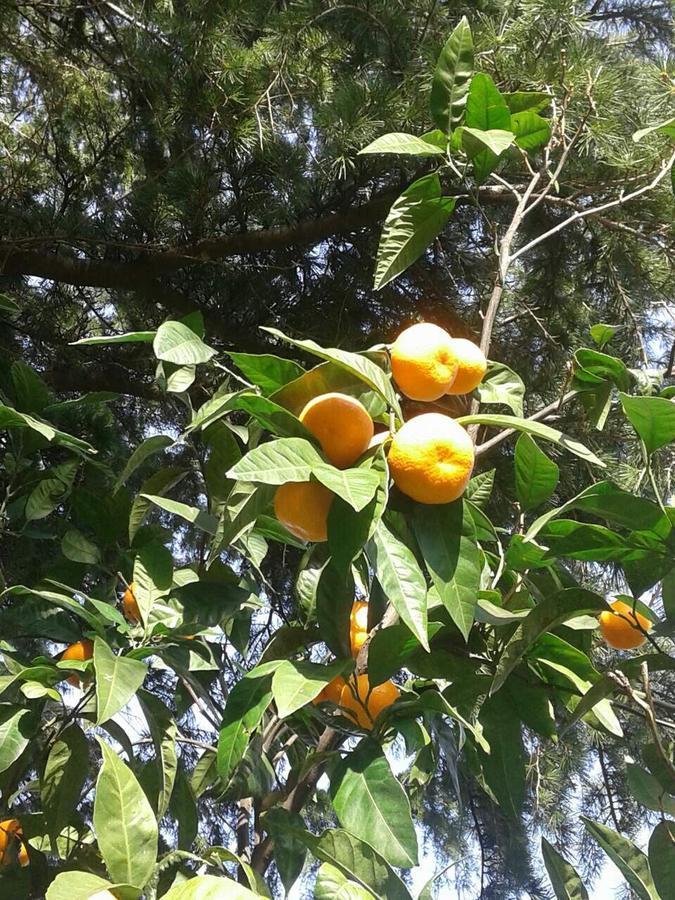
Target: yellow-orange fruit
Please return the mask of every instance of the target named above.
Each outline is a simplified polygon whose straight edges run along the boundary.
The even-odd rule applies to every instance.
[[[366,730],[372,729],[374,721],[383,710],[393,704],[400,697],[400,692],[397,686],[392,682],[388,681],[376,686],[369,692],[369,683],[368,676],[364,674],[358,676],[355,684],[353,676],[343,687],[340,700],[340,705],[349,717]]]
[[[29,863],[29,857],[27,849],[22,839],[23,835],[22,829],[18,819],[12,818],[0,822],[0,866],[5,866],[10,865],[16,858],[21,866],[27,866]],[[16,842],[20,842],[20,846],[16,846]]]
[[[610,604],[612,611],[603,611],[599,617],[600,631],[605,642],[610,646],[616,649],[634,649],[645,643],[646,637],[638,627],[638,623],[644,631],[650,631],[652,624],[649,619],[637,612],[633,613],[632,606],[619,599]]]
[[[274,508],[277,519],[295,536],[303,541],[321,542],[327,540],[327,517],[335,495],[319,482],[291,482],[278,487],[274,499]]]
[[[131,582],[125,591],[122,600],[122,610],[125,617],[130,624],[138,624],[141,620],[140,611],[134,593],[135,583]]]
[[[463,338],[451,338],[452,351],[458,362],[457,374],[453,383],[445,393],[455,395],[470,393],[480,384],[487,370],[487,359],[479,347],[471,341]]]
[[[339,706],[342,689],[346,683],[342,676],[336,676],[333,680],[328,683],[322,690],[312,701],[315,706],[329,701]]]
[[[84,661],[92,658],[94,647],[92,642],[87,639],[83,639],[68,646],[61,656],[61,660],[69,660]],[[72,675],[67,678],[69,683],[75,687],[79,687],[81,683],[80,677],[76,675]]]
[[[320,395],[309,401],[300,413],[299,419],[312,434],[318,439],[323,451],[332,464],[339,468],[348,468],[366,451],[373,436],[374,428],[371,416],[358,399],[345,394],[332,392]]]
[[[354,601],[350,616],[350,640],[352,656],[356,658],[368,635],[368,603],[364,601]]]
[[[450,417],[436,413],[427,413],[407,421],[393,437],[388,458],[389,468],[395,483],[402,492],[416,501],[427,504],[442,504],[452,502],[462,495],[470,478],[474,462],[474,447],[468,433]]]
[[[392,345],[390,353],[391,357],[392,373],[398,387],[404,395],[411,399],[421,401],[432,401],[440,398],[449,391],[456,377],[458,365],[452,345],[452,338],[445,330],[432,323],[418,323],[404,330]]]

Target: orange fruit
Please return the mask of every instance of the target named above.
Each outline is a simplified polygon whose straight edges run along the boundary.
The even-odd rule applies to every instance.
[[[356,658],[368,635],[368,603],[364,601],[354,601],[351,612],[350,619],[350,640],[352,656]]]
[[[319,395],[308,402],[299,415],[299,419],[312,434],[318,439],[323,451],[332,464],[339,468],[346,468],[352,465],[367,449],[374,433],[373,419],[358,399],[345,394],[333,392]]]
[[[646,642],[646,636],[637,628],[638,623],[644,631],[650,631],[652,624],[649,619],[637,612],[633,613],[632,606],[619,599],[610,604],[612,611],[603,611],[599,617],[600,631],[605,642],[611,647],[624,650],[637,648]]]
[[[432,401],[440,398],[450,390],[457,374],[458,364],[452,345],[452,338],[445,330],[432,323],[418,323],[404,330],[392,345],[390,352],[393,377],[402,393],[410,399],[421,401]]]
[[[388,458],[389,469],[395,483],[404,494],[419,502],[429,504],[444,504],[455,500],[462,495],[470,478],[474,462],[474,447],[471,439],[465,430],[451,417],[437,413],[428,413],[416,417],[405,423],[393,437]]]
[[[81,661],[91,659],[93,655],[94,644],[89,639],[84,639],[68,646],[61,656],[61,660],[74,660]],[[75,687],[79,687],[81,683],[81,678],[77,675],[72,675],[67,678],[69,683]]]
[[[0,822],[0,866],[5,866],[11,864],[16,858],[21,866],[27,866],[29,863],[29,857],[27,848],[22,839],[23,835],[22,829],[18,819],[14,818]],[[14,844],[19,840],[20,844],[18,851]]]
[[[346,714],[364,729],[371,730],[375,720],[381,712],[395,702],[400,697],[400,692],[397,686],[392,682],[388,681],[375,687],[369,692],[369,684],[368,675],[358,675],[356,685],[352,676],[342,689],[340,701],[340,706],[345,710]]]
[[[278,487],[274,499],[274,509],[277,519],[296,537],[305,541],[321,542],[327,540],[327,517],[335,495],[319,482],[291,482]]]
[[[125,591],[122,600],[122,610],[125,617],[130,624],[138,624],[141,620],[140,611],[134,593],[135,583],[131,582]]]
[[[481,349],[472,341],[462,338],[451,338],[452,350],[458,362],[458,368],[456,377],[452,385],[445,393],[455,395],[470,393],[480,384],[487,370],[487,360]]]
[[[328,683],[322,690],[312,701],[315,706],[329,701],[339,706],[342,689],[345,684],[343,676],[336,676],[333,680]]]

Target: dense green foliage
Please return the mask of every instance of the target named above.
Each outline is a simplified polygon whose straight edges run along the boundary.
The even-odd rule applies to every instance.
[[[0,819],[20,817],[31,864],[0,869],[0,889],[18,897],[85,897],[114,883],[119,897],[190,897],[199,885],[236,897],[236,883],[207,880],[226,871],[241,882],[241,896],[280,896],[310,861],[298,883],[318,897],[408,897],[408,870],[425,850],[436,872],[454,864],[421,898],[453,881],[484,897],[547,896],[549,877],[557,897],[581,896],[608,852],[637,896],[658,900],[673,877],[672,649],[673,601],[673,362],[672,125],[675,76],[666,52],[672,27],[667,3],[533,3],[456,5],[389,2],[22,4],[4,6],[0,20],[0,211],[4,227],[0,248],[0,588]],[[478,446],[476,471],[463,502],[421,509],[390,486],[385,453],[377,448],[343,473],[328,465],[297,418],[305,399],[333,387],[360,397],[381,426],[399,425],[424,407],[396,395],[384,346],[412,319],[426,319],[480,342],[493,361],[476,396],[445,398],[440,407],[467,425]],[[368,598],[373,639],[355,664],[377,682],[394,677],[404,696],[367,737],[349,719],[309,703],[329,680],[351,668],[347,623],[354,595]],[[271,502],[277,485],[312,478],[336,492],[327,544],[304,546],[276,521]],[[594,633],[607,593],[624,595],[655,622],[648,644],[631,656],[604,648]],[[56,661],[65,644],[94,639],[93,663]],[[134,580],[141,622],[129,623],[117,608],[126,583]],[[61,679],[85,668],[82,694]],[[634,847],[651,831],[648,858]],[[205,864],[209,874],[178,885]]]

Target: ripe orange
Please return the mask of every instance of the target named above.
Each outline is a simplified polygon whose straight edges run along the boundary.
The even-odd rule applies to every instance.
[[[94,646],[91,640],[84,639],[68,646],[61,656],[61,660],[74,660],[81,661],[91,659],[93,655]],[[75,687],[79,687],[81,683],[81,678],[77,675],[72,675],[67,678],[69,683]]]
[[[388,681],[375,687],[369,692],[369,683],[368,676],[364,674],[358,676],[356,686],[353,677],[345,684],[342,690],[340,701],[340,706],[345,710],[346,714],[364,729],[371,730],[375,720],[381,712],[395,702],[400,697],[400,692],[397,686],[392,682]]]
[[[329,701],[339,706],[342,689],[346,683],[342,676],[336,676],[333,680],[328,683],[322,690],[312,701],[315,706]]]
[[[613,611],[603,611],[599,617],[600,631],[605,642],[610,646],[616,649],[634,649],[645,643],[646,638],[637,626],[639,624],[645,632],[651,630],[652,624],[645,616],[637,612],[633,613],[632,606],[623,601],[617,600],[610,604]]]
[[[335,495],[319,482],[290,482],[278,487],[274,499],[274,509],[277,519],[295,536],[301,540],[318,542],[327,541],[327,517]]]
[[[23,835],[22,829],[18,819],[12,818],[0,822],[0,866],[5,866],[10,865],[16,858],[21,866],[27,866],[29,863],[29,857],[27,849],[22,839]],[[14,845],[17,841],[21,842],[18,848]]]
[[[352,656],[356,658],[368,635],[368,603],[364,601],[354,601],[351,612],[350,619],[350,640]]]
[[[404,330],[392,345],[390,353],[393,377],[402,393],[410,399],[421,401],[432,401],[440,398],[449,391],[457,375],[458,365],[450,335],[443,329],[433,323],[418,323]]]
[[[339,468],[346,468],[352,465],[367,449],[374,433],[373,419],[358,399],[345,394],[333,392],[319,395],[308,402],[299,415],[299,419],[318,440],[325,454],[333,465]]]
[[[456,377],[452,385],[445,393],[455,395],[470,393],[479,385],[485,375],[487,368],[487,359],[479,347],[471,341],[463,338],[452,338],[451,342],[452,350],[458,361],[458,368]]]
[[[131,582],[125,591],[122,600],[122,610],[125,617],[130,624],[138,624],[141,620],[140,611],[134,593],[135,583]]]
[[[436,413],[428,413],[416,417],[405,423],[393,438],[388,458],[389,468],[395,483],[404,494],[419,502],[429,504],[443,504],[456,500],[464,491],[471,475],[474,462],[474,450],[472,441],[467,432],[450,417]]]

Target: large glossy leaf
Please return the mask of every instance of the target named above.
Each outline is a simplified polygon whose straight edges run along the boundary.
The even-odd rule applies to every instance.
[[[534,150],[547,143],[551,136],[551,130],[550,123],[544,118],[532,110],[525,110],[511,115],[510,128],[516,136],[516,145],[522,149],[529,151]]]
[[[465,124],[468,128],[483,131],[497,130],[509,131],[511,123],[511,115],[505,100],[495,85],[491,77],[484,73],[478,73],[472,78],[466,104]],[[472,160],[476,177],[479,182],[484,181],[497,164],[498,156],[491,150],[486,148],[474,156]]]
[[[170,551],[161,544],[153,542],[144,545],[136,558],[133,571],[134,593],[143,623],[147,623],[154,604],[170,590],[173,580],[173,558]]]
[[[492,695],[498,691],[530,646],[545,632],[553,629],[567,619],[577,615],[588,614],[596,614],[608,608],[604,599],[600,596],[579,588],[566,588],[551,596],[547,597],[535,606],[518,627],[503,651],[498,664],[491,690]]]
[[[306,831],[302,836],[312,852],[319,860],[333,864],[352,880],[371,890],[376,896],[388,900],[411,900],[411,896],[402,882],[389,866],[373,848],[347,831],[340,828],[326,830],[318,839]]]
[[[270,354],[253,354],[237,352],[229,352],[230,356],[236,365],[248,380],[259,387],[264,395],[272,394],[290,382],[302,376],[305,372],[296,362]]]
[[[126,656],[116,655],[104,641],[96,639],[94,646],[94,670],[96,675],[97,725],[110,719],[126,706],[141,686],[147,674],[146,664]]]
[[[559,480],[559,468],[537,445],[533,438],[527,434],[521,434],[516,444],[515,455],[515,473],[516,493],[520,504],[523,510],[527,511],[540,505],[548,499],[555,490]]]
[[[589,900],[587,891],[574,867],[542,836],[542,856],[557,900]]]
[[[51,442],[75,448],[91,454],[96,453],[95,449],[88,443],[69,434],[61,431],[41,420],[8,406],[0,404],[0,429],[19,428],[28,428],[38,433]]]
[[[333,363],[366,384],[382,398],[394,411],[401,418],[401,413],[399,404],[389,376],[374,362],[362,354],[349,352],[336,348],[323,348],[311,340],[297,340],[289,337],[277,329],[273,328],[264,328],[263,330],[286,342],[320,358]],[[279,398],[275,397],[276,402],[282,402]]]
[[[354,835],[372,846],[392,865],[407,868],[417,865],[417,840],[411,816],[409,801],[401,785],[392,773],[381,747],[373,741],[365,739],[343,759],[331,778],[331,794],[333,805],[341,825]]]
[[[93,822],[100,850],[111,877],[116,881],[142,887],[146,884],[154,869],[158,845],[158,828],[154,813],[140,785],[131,771],[105,741],[99,739],[103,757],[103,764],[98,776],[94,801]]]
[[[0,708],[0,773],[4,771],[17,760],[28,744],[31,734],[29,727],[30,717],[30,712],[26,709],[17,708],[13,706],[2,704]]]
[[[525,392],[525,386],[519,375],[506,365],[490,361],[485,376],[476,389],[481,403],[490,404],[503,404],[509,406],[515,415],[522,417],[523,413],[523,400]]]
[[[473,503],[479,509],[483,510],[489,501],[493,490],[495,474],[496,469],[492,469],[474,476],[470,480],[465,492],[465,498]]]
[[[424,157],[429,156],[444,156],[444,151],[440,147],[419,137],[406,133],[396,132],[383,135],[378,138],[359,151],[359,155],[370,154],[394,154],[411,155]]]
[[[675,823],[670,820],[664,820],[657,825],[650,838],[648,849],[648,856],[650,869],[654,885],[661,900],[666,900],[671,895],[675,879]]]
[[[399,196],[390,209],[384,224],[378,248],[374,286],[377,291],[408,268],[425,250],[442,230],[454,210],[456,198],[442,197],[438,174],[424,176],[413,183]]]
[[[192,365],[206,362],[217,353],[214,349],[206,345],[196,333],[183,323],[174,321],[166,321],[159,327],[153,341],[153,350],[157,359],[178,365]]]
[[[649,809],[670,815],[675,817],[675,797],[668,794],[662,787],[656,778],[636,764],[630,763],[626,767],[626,772],[630,789],[634,798],[640,803]]]
[[[470,159],[474,162],[476,177],[480,181],[487,177],[484,165],[481,161],[486,152],[493,155],[495,163],[497,158],[514,143],[515,137],[511,132],[500,129],[483,130],[475,128],[463,127],[461,133],[462,145]]]
[[[244,755],[250,736],[258,726],[272,698],[269,676],[254,677],[250,674],[238,681],[228,696],[223,717],[223,721],[219,736],[217,761],[218,773],[223,780],[227,781]]]
[[[624,877],[640,900],[659,900],[659,896],[654,885],[647,857],[633,842],[604,825],[593,821],[582,815],[581,819],[590,834],[619,869]]]
[[[619,394],[620,400],[625,414],[650,453],[655,451],[675,440],[675,404],[668,399],[657,397],[633,397],[626,394]]]
[[[271,399],[297,416],[301,413],[307,403],[315,397],[325,393],[338,392],[353,396],[361,402],[373,418],[382,416],[388,405],[380,393],[376,393],[369,385],[351,371],[332,362],[322,362],[293,381],[283,386],[272,395]]]
[[[194,525],[201,530],[213,535],[217,531],[218,521],[217,517],[211,515],[204,510],[190,506],[181,502],[155,495],[141,493],[140,496],[147,500],[152,504],[165,511],[179,516]]]
[[[134,343],[138,342],[145,343],[150,343],[155,339],[156,331],[136,331],[117,335],[105,336],[97,336],[81,339],[74,342],[70,342],[69,346],[88,345],[100,345],[130,343]]]
[[[228,878],[209,875],[200,875],[172,887],[163,897],[162,900],[260,900],[260,895]]]
[[[264,828],[274,840],[274,859],[278,872],[287,894],[302,872],[307,854],[307,845],[302,836],[305,830],[303,821],[300,815],[277,806],[265,813],[264,820]]]
[[[69,528],[65,533],[61,541],[61,551],[66,559],[77,562],[90,565],[95,565],[99,563],[101,558],[99,548],[77,529]]]
[[[139,700],[147,721],[154,747],[158,778],[156,800],[154,804],[159,822],[168,808],[177,773],[176,724],[170,711],[154,694],[146,691],[139,691]]]
[[[424,647],[428,650],[426,597],[427,593],[426,581],[413,552],[404,544],[380,521],[375,527],[372,538],[367,546],[366,551],[376,577],[389,601],[405,624]]]
[[[298,437],[313,441],[313,436],[297,417],[271,399],[257,394],[244,392],[238,395],[232,402],[232,409],[243,410],[249,414],[266,430],[280,437]]]
[[[552,95],[544,92],[534,91],[517,91],[503,94],[505,100],[512,114],[516,114],[528,110],[538,113],[545,109],[551,103]]]
[[[459,500],[450,504],[431,506],[416,506],[413,522],[415,533],[439,597],[462,634],[466,640],[474,620],[474,614],[480,582],[481,565],[474,524],[468,508]]]
[[[341,870],[329,863],[323,863],[319,869],[315,886],[314,895],[315,900],[373,900],[374,896],[371,892],[359,884],[348,879]]]
[[[350,661],[339,660],[328,665],[324,665],[303,661],[283,660],[274,673],[272,681],[272,691],[277,707],[279,717],[283,719],[313,700],[332,679],[344,672]]]
[[[49,887],[46,894],[46,900],[89,900],[93,897],[113,896],[119,900],[137,900],[141,895],[140,890],[129,885],[113,884],[102,878],[88,872],[68,871],[59,873]],[[112,892],[107,896],[106,891]]]
[[[25,517],[27,521],[34,521],[48,516],[63,502],[69,494],[79,467],[79,460],[71,459],[49,470],[48,477],[42,479],[31,492],[27,500],[25,508]]]
[[[174,442],[172,438],[166,435],[154,435],[144,440],[132,453],[119,476],[116,480],[113,490],[114,493],[126,482],[136,469],[142,465],[147,459],[169,447]]]
[[[505,693],[491,697],[483,703],[480,711],[479,720],[483,728],[483,736],[490,746],[489,754],[480,748],[479,753],[484,777],[497,800],[504,814],[515,819],[519,818],[524,803],[526,791],[526,763],[527,757],[522,738],[520,720],[510,701],[509,694]]]
[[[437,61],[433,77],[430,101],[431,114],[434,122],[443,133],[449,134],[459,123],[464,112],[470,81],[473,71],[473,41],[470,27],[467,18],[463,17],[446,42]]]
[[[89,766],[89,746],[86,738],[79,725],[71,724],[61,734],[49,751],[40,783],[40,791],[43,809],[50,835],[56,836],[69,824],[88,774]]]
[[[512,429],[531,434],[553,443],[587,461],[604,468],[606,464],[581,443],[557,430],[539,422],[508,415],[477,414],[459,417],[456,421],[461,425],[480,424],[506,429]]]

